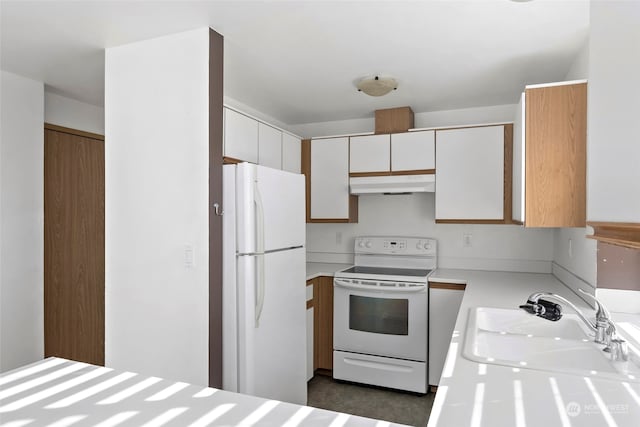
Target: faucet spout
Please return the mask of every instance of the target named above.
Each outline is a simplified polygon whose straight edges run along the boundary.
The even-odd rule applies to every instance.
[[[562,296],[556,294],[545,292],[539,292],[529,295],[527,305],[531,306],[534,313],[531,313],[542,317],[549,318],[538,313],[542,312],[544,315],[545,305],[551,304],[550,303],[541,298],[553,299],[562,303],[570,307],[593,333],[597,333],[598,329],[597,325],[586,318],[579,308]],[[528,311],[532,312],[527,309],[524,310]],[[552,318],[547,320],[553,320]]]

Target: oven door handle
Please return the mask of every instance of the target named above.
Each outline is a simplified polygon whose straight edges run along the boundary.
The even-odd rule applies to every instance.
[[[426,288],[426,284],[421,284],[417,286],[406,287],[386,286],[377,286],[365,285],[357,284],[342,280],[338,279],[334,279],[334,285],[337,286],[349,289],[362,290],[383,292],[394,293],[415,293],[424,291]]]

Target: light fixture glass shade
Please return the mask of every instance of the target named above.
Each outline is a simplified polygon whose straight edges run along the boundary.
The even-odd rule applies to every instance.
[[[397,88],[397,82],[394,78],[388,77],[383,77],[376,76],[372,77],[367,77],[360,80],[357,85],[358,90],[363,92],[368,95],[373,96],[382,96]]]

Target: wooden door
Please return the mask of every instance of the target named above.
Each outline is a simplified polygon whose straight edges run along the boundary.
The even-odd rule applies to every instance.
[[[104,289],[105,278],[104,195],[104,137],[51,125],[45,125],[44,170],[44,311],[45,357],[56,356],[104,366]]]

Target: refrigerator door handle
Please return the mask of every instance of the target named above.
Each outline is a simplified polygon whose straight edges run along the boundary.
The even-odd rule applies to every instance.
[[[256,251],[258,255],[256,257],[257,277],[256,284],[256,295],[255,318],[255,327],[258,328],[260,319],[264,304],[265,294],[265,283],[264,260],[264,212],[262,200],[257,179],[254,182],[254,200],[256,207]]]

